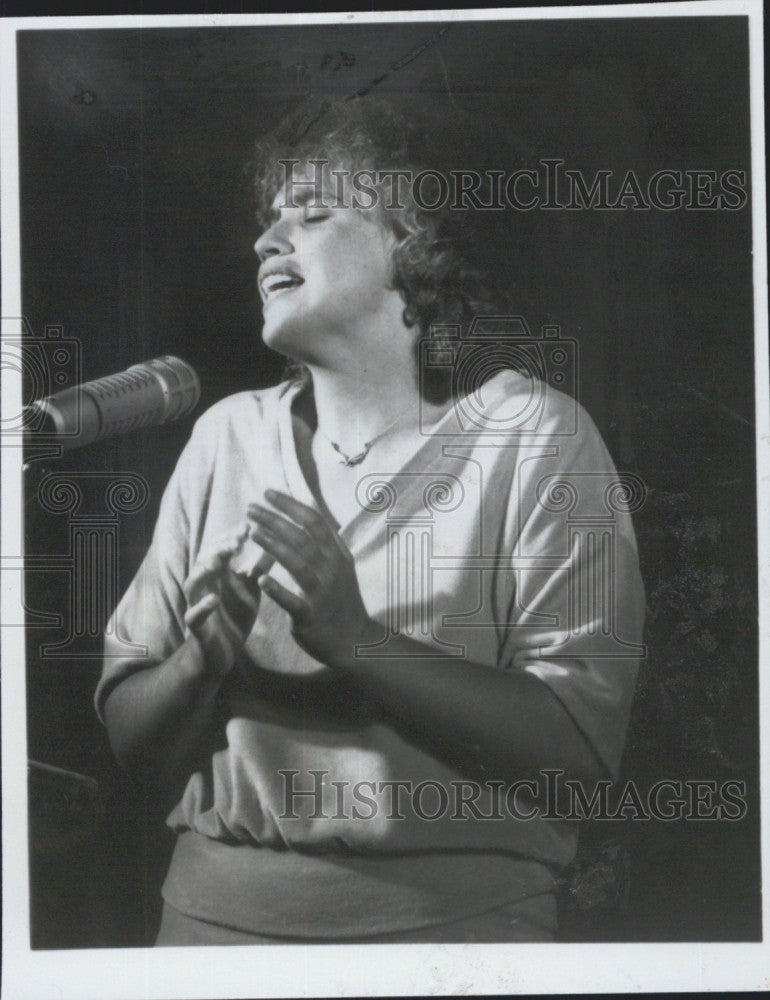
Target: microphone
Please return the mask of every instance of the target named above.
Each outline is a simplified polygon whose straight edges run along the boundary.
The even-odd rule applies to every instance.
[[[188,363],[174,356],[163,356],[131,366],[125,371],[66,389],[31,404],[25,409],[25,425],[34,428],[35,436],[53,436],[66,451],[136,429],[161,424],[182,418],[193,410],[200,398],[200,383],[197,373]]]

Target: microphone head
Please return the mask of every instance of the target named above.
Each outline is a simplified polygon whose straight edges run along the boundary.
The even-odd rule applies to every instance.
[[[127,375],[132,372],[146,373],[153,377],[161,388],[164,399],[164,412],[162,422],[167,422],[182,418],[190,413],[198,403],[200,398],[200,382],[196,371],[186,362],[175,356],[167,355],[135,365],[128,369]]]
[[[200,383],[197,373],[189,364],[175,356],[165,356],[131,366],[128,370],[67,389],[32,404],[29,412],[41,419],[36,436],[54,436],[65,451],[142,427],[152,426],[180,419],[192,411],[200,400]]]

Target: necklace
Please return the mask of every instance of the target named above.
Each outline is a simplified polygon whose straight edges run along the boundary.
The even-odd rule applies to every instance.
[[[350,467],[361,464],[366,458],[374,444],[384,437],[393,427],[403,419],[400,415],[382,431],[368,442],[365,442],[361,451],[353,455],[348,455],[343,451],[338,443],[334,441],[318,427],[317,430],[326,440],[340,457],[340,464]]]

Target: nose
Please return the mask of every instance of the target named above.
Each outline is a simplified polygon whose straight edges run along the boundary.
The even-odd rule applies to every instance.
[[[262,263],[270,257],[282,254],[292,253],[293,247],[287,236],[284,219],[273,223],[256,241],[254,250]]]

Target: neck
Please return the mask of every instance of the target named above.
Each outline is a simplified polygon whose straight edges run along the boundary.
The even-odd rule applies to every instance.
[[[346,451],[355,451],[379,435],[396,421],[405,428],[417,425],[420,417],[420,400],[416,379],[405,379],[403,372],[379,372],[378,375],[387,374],[387,378],[368,379],[366,371],[359,376],[311,367],[314,400],[319,428],[326,437],[336,442]]]

